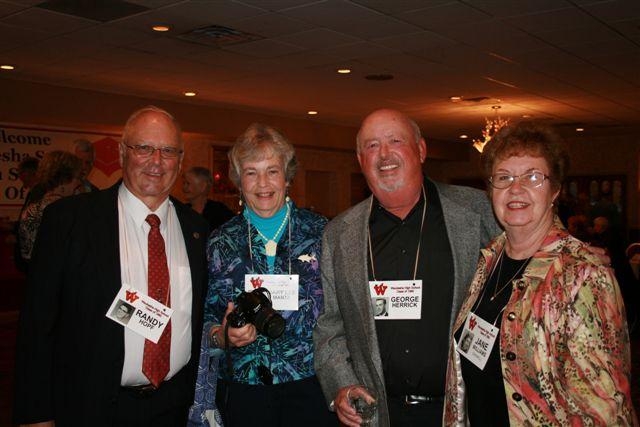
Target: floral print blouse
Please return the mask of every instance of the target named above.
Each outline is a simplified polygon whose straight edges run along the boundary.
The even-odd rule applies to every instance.
[[[27,206],[22,213],[19,224],[20,246],[20,250],[22,257],[26,260],[30,260],[33,248],[36,238],[39,226],[41,222],[44,210],[50,204],[57,200],[61,199],[63,196],[59,194],[51,192],[48,192],[39,200]]]
[[[504,310],[499,333],[500,357],[509,418],[511,426],[638,426],[630,395],[630,362],[629,339],[622,298],[612,270],[585,244],[568,234],[556,217],[554,224],[539,250],[534,254],[521,279],[514,281],[512,295]],[[452,341],[449,356],[445,402],[444,426],[463,426],[469,423],[465,409],[465,388],[461,370],[460,356],[455,349],[456,343]],[[483,289],[486,279],[505,244],[507,236],[503,233],[482,250],[476,273],[455,324],[454,331],[460,328]]]

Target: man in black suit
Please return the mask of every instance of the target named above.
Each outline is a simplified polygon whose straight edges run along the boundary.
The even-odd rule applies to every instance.
[[[120,151],[123,180],[111,188],[63,199],[46,208],[35,246],[29,273],[27,294],[21,314],[18,336],[14,417],[16,423],[50,426],[185,426],[188,407],[192,401],[202,325],[202,309],[206,280],[206,222],[192,210],[168,196],[181,167],[183,147],[179,125],[167,111],[150,106],[134,112],[125,126]],[[145,338],[107,317],[110,308],[122,286],[135,288],[136,292],[147,294],[147,256],[150,225],[146,222],[151,214],[157,215],[164,244],[168,274],[167,298],[160,302],[172,308],[170,341],[168,373],[159,380],[149,380],[142,366],[147,357]]]

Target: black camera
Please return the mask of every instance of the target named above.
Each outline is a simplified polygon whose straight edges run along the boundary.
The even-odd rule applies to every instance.
[[[283,317],[272,308],[271,296],[269,291],[265,288],[257,288],[250,292],[242,292],[238,297],[235,304],[235,308],[227,317],[227,321],[230,326],[238,328],[244,326],[249,323],[253,323],[259,332],[273,339],[277,338],[284,332],[285,326],[285,321]]]

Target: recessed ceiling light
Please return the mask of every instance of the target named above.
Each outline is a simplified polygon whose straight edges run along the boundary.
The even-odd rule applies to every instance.
[[[188,91],[189,92],[184,92],[184,96],[191,97],[192,97],[196,96],[196,92]]]
[[[584,130],[584,128],[579,127],[575,129],[577,130],[575,131],[579,132],[583,132]]]
[[[155,25],[151,28],[155,31],[158,32],[166,32],[171,30],[170,26],[166,25]]]
[[[306,113],[309,115],[317,115],[318,113],[318,111],[311,110]]]
[[[451,96],[450,99],[453,102],[458,102],[462,100],[462,96]]]
[[[463,134],[458,137],[461,139],[467,139],[468,137],[468,135],[464,134]]]
[[[5,64],[1,65],[0,64],[0,69],[7,70],[13,70],[16,68],[13,65]]]
[[[336,71],[340,74],[349,74],[351,73],[351,69],[343,68],[345,69],[339,69]]]
[[[520,117],[527,119],[525,118],[529,118],[532,116],[528,114],[525,114]]]

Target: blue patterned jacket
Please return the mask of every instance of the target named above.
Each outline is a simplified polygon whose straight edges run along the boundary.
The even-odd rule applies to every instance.
[[[322,233],[327,219],[307,210],[299,209],[292,204],[290,220],[291,238],[290,243],[288,226],[279,241],[273,274],[289,274],[289,260],[291,261],[291,274],[299,274],[299,310],[280,312],[286,322],[285,334],[272,341],[260,333],[253,344],[231,350],[234,373],[233,381],[249,384],[261,384],[256,368],[261,364],[271,369],[274,384],[303,379],[315,375],[313,364],[313,345],[312,332],[323,306],[323,298],[319,266]],[[248,235],[248,223],[242,215],[238,215],[210,235],[208,249],[209,271],[209,284],[205,307],[205,330],[213,324],[221,324],[228,301],[234,301],[243,289],[245,274],[269,273],[263,244],[255,229],[251,225],[252,249],[252,258],[249,254]],[[226,361],[222,360],[223,365],[226,373]]]
[[[312,333],[319,315],[323,308],[323,296],[319,266],[322,236],[327,219],[310,211],[298,208],[291,202],[290,224],[291,230],[291,243],[287,226],[278,244],[273,274],[289,274],[289,260],[291,261],[291,274],[299,274],[299,309],[295,311],[280,311],[286,322],[285,332],[278,338],[272,341],[260,333],[252,344],[231,350],[233,369],[233,381],[249,384],[262,384],[257,369],[261,364],[270,368],[274,384],[294,381],[314,376],[313,345]],[[214,411],[219,424],[219,415],[215,407],[215,383],[217,378],[226,375],[226,359],[219,349],[209,350],[208,333],[212,325],[222,324],[222,319],[229,301],[234,301],[243,289],[245,274],[269,273],[263,243],[254,227],[251,226],[252,258],[249,254],[248,224],[243,215],[237,215],[212,233],[208,245],[209,281],[204,316],[204,329],[195,400],[190,412],[190,426],[210,425],[205,419],[204,411]]]

